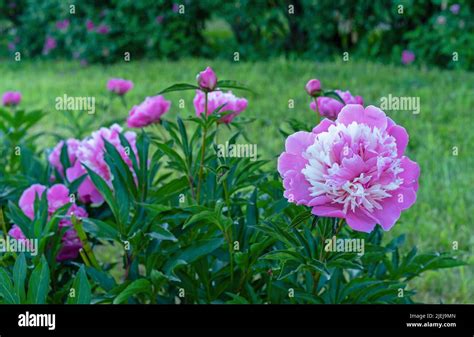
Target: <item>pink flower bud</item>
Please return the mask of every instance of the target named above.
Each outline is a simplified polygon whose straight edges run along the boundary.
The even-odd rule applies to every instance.
[[[205,91],[212,91],[216,88],[217,82],[217,78],[215,72],[209,67],[207,67],[204,71],[200,72],[197,76],[197,81],[200,88]]]
[[[317,95],[321,90],[321,85],[319,80],[315,79],[312,79],[308,81],[305,87],[305,89],[308,94],[309,95],[313,97]]]

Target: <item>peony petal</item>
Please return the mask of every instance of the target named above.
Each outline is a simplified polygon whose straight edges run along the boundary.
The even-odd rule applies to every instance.
[[[320,133],[325,132],[328,130],[331,125],[335,125],[336,124],[332,121],[326,118],[325,118],[315,127],[313,128],[312,133],[316,134],[316,135]]]
[[[284,177],[287,171],[294,171],[301,172],[301,171],[305,166],[307,162],[307,160],[300,156],[285,152],[280,155],[280,156],[278,160],[278,171],[282,177]]]
[[[408,143],[409,137],[406,131],[406,129],[398,125],[393,125],[395,126],[391,126],[388,130],[389,135],[393,136],[396,140],[397,146],[397,151],[398,157],[400,157],[404,154],[406,147]]]
[[[417,189],[418,191],[418,180],[420,173],[420,169],[419,165],[415,162],[411,161],[408,157],[402,157],[400,165],[401,165],[401,167],[404,171],[399,174],[399,177],[403,179],[403,183],[402,186],[405,187],[412,187],[416,193]]]
[[[384,112],[380,109],[374,106],[369,106],[364,109],[363,105],[353,104],[349,104],[344,106],[338,116],[336,122],[341,123],[348,126],[353,122],[365,124],[369,126],[376,127],[382,130],[385,130],[387,126],[387,118]]]
[[[303,131],[299,131],[289,136],[286,141],[285,146],[286,152],[297,155],[301,155],[309,146],[313,144],[316,136],[314,133],[307,132]]]
[[[353,229],[358,231],[367,232],[371,232],[375,227],[377,221],[374,217],[370,216],[360,209],[356,209],[355,212],[350,211],[347,213],[346,220],[347,224]]]

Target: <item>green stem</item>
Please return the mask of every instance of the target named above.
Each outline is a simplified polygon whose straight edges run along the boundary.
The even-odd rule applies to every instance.
[[[7,234],[6,224],[4,219],[3,212],[3,208],[0,207],[0,222],[3,232],[5,238],[5,242],[8,239]]]
[[[82,251],[83,249],[84,256],[81,251],[81,256],[83,257],[85,263],[88,259],[88,261],[95,269],[100,270],[100,266],[87,239],[87,236],[82,227],[82,222],[74,216],[73,215],[72,220],[73,226],[76,231],[81,242],[83,247]]]
[[[328,256],[329,252],[325,251],[324,251],[323,247],[325,239],[325,237],[321,235],[321,245],[320,258],[319,260],[324,263]],[[314,273],[313,276],[314,280],[313,289],[313,293],[316,293],[317,289],[317,286],[319,283],[321,275],[321,272],[318,273]],[[338,223],[336,227],[333,232],[333,236],[337,235],[339,233],[343,226],[344,220],[343,218],[340,218]]]
[[[200,192],[202,180],[205,155],[205,149],[207,133],[207,123],[208,101],[208,94],[209,93],[205,92],[205,96],[204,117],[204,123],[203,132],[202,143],[201,152],[200,163],[198,179],[197,192],[196,199],[199,204],[200,202]]]

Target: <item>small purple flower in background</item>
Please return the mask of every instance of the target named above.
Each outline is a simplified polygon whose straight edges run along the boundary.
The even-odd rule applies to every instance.
[[[217,78],[215,73],[212,68],[208,67],[203,71],[201,72],[197,75],[196,79],[201,90],[206,91],[212,91],[216,88],[217,82]]]
[[[248,101],[244,98],[240,98],[235,96],[231,91],[225,93],[221,91],[213,91],[208,94],[207,115],[211,115],[217,108],[222,107],[218,112],[230,112],[222,117],[218,122],[229,124],[227,123],[231,123],[234,118],[246,109],[248,105]],[[199,116],[203,114],[205,110],[205,93],[197,89],[193,102],[195,109],[196,115]]]
[[[62,31],[67,29],[68,28],[70,23],[68,19],[64,19],[64,20],[59,21],[56,23],[56,27],[57,29]]]
[[[16,49],[16,45],[12,42],[9,42],[8,45],[8,50],[13,51]]]
[[[452,13],[456,15],[459,13],[460,9],[460,5],[458,4],[454,4],[449,7],[451,8],[449,8]]]
[[[171,105],[171,101],[165,100],[163,96],[159,95],[160,96],[148,97],[140,104],[135,106],[130,110],[129,115],[127,119],[127,126],[131,128],[139,128],[147,126],[154,123],[158,123],[162,115],[169,111]]]
[[[80,62],[80,64],[82,67],[86,67],[88,65],[88,61],[85,59],[81,59]]]
[[[107,83],[107,90],[108,90],[117,94],[121,96],[124,95],[134,87],[133,82],[128,80],[117,78],[111,78]]]
[[[344,102],[344,104],[338,100],[334,98],[328,97],[318,97],[316,104],[314,101],[310,103],[310,108],[318,113],[322,116],[330,119],[335,120],[342,109],[345,105],[350,104],[364,104],[363,98],[360,96],[354,96],[348,91],[334,90],[341,98]]]
[[[446,24],[446,17],[441,15],[437,18],[436,22],[438,25],[442,25]]]
[[[5,106],[14,106],[18,105],[21,102],[22,96],[20,92],[12,91],[8,91],[4,93],[2,99],[2,104]]]
[[[415,56],[414,52],[413,52],[409,50],[404,50],[402,53],[402,63],[406,65],[410,64],[415,61]]]
[[[177,3],[173,3],[172,10],[173,12],[177,13],[179,10],[179,5]]]
[[[378,224],[386,231],[392,228],[401,215],[401,211],[408,209],[415,203],[420,167],[404,155],[408,140],[408,135],[405,129],[398,125],[377,107],[349,104],[344,107],[335,121],[324,119],[310,132],[298,131],[286,139],[285,150],[278,159],[278,170],[283,180],[285,198],[294,203],[311,207],[313,215],[340,218],[345,219],[348,225],[356,231],[369,232]]]
[[[110,31],[110,27],[108,25],[102,24],[98,26],[96,32],[97,30],[97,33],[104,35],[108,34]]]
[[[155,18],[156,23],[160,24],[163,23],[164,17],[163,15],[160,15]]]
[[[44,54],[48,54],[49,52],[57,47],[57,41],[53,37],[47,36],[44,46],[43,51]]]
[[[321,84],[319,80],[317,79],[312,79],[308,81],[305,87],[305,89],[308,94],[309,95],[313,97],[317,95],[317,94],[321,92]]]
[[[86,29],[89,31],[93,31],[95,27],[95,24],[93,23],[94,22],[88,19],[86,22]]]

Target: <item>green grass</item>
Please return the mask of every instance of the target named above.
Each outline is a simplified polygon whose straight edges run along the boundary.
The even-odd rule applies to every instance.
[[[407,154],[421,165],[420,187],[417,203],[409,210],[403,213],[399,222],[386,236],[386,241],[402,233],[407,233],[406,250],[416,244],[421,251],[448,251],[452,249],[453,241],[457,241],[467,261],[474,262],[472,257],[474,213],[474,172],[473,146],[474,140],[472,107],[473,103],[474,74],[470,73],[400,67],[362,62],[339,62],[323,63],[276,60],[253,63],[189,59],[176,62],[162,61],[139,61],[103,67],[98,65],[84,68],[72,62],[4,62],[0,64],[0,92],[8,90],[20,90],[25,98],[21,106],[42,108],[49,112],[41,131],[67,134],[57,127],[71,119],[68,114],[54,109],[56,97],[66,94],[73,96],[95,96],[98,104],[109,98],[104,86],[109,77],[123,77],[134,81],[135,87],[127,96],[128,105],[132,105],[176,82],[194,83],[196,72],[211,64],[221,79],[235,79],[253,88],[258,94],[249,96],[249,109],[243,114],[258,120],[246,128],[251,140],[258,145],[259,155],[273,160],[283,150],[284,140],[277,130],[291,116],[302,121],[317,123],[318,117],[308,108],[309,100],[303,89],[308,78],[318,77],[326,88],[340,88],[364,97],[366,104],[379,105],[381,96],[419,96],[421,103],[421,113],[416,115],[406,111],[387,112],[397,123],[403,125],[411,135]],[[418,292],[417,301],[433,303],[474,303],[474,272],[472,266],[428,273],[413,283]],[[91,130],[114,118],[124,119],[128,112],[117,99],[111,112],[99,111],[93,117],[84,113],[84,121]],[[193,114],[192,92],[167,94],[173,102],[172,110],[167,119],[177,115],[186,116]],[[54,138],[45,136],[43,140],[44,144],[53,145]],[[185,108],[178,109],[179,98],[185,98]],[[294,109],[288,108],[289,99],[294,100]],[[453,146],[459,149],[457,157],[452,154]]]

